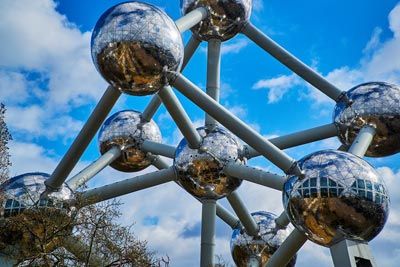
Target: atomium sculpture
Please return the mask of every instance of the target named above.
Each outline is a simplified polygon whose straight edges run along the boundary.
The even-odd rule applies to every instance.
[[[149,4],[137,2],[126,2],[112,7],[102,15],[95,27],[92,38],[92,57],[98,71],[110,85],[50,178],[41,178],[32,184],[24,181],[30,174],[12,179],[0,187],[7,196],[3,201],[3,216],[12,216],[28,207],[34,209],[35,205],[20,200],[20,192],[40,192],[34,203],[49,203],[55,198],[65,204],[77,197],[65,192],[71,190],[89,203],[94,203],[173,181],[177,183],[202,203],[201,267],[214,266],[214,252],[215,220],[217,216],[233,228],[231,246],[233,259],[238,266],[253,266],[282,267],[295,265],[297,251],[309,240],[330,248],[335,267],[356,267],[361,263],[376,267],[367,242],[377,236],[384,226],[389,212],[389,197],[384,182],[371,165],[361,158],[365,155],[375,157],[391,155],[400,151],[400,90],[398,86],[380,82],[366,83],[343,92],[261,32],[250,21],[252,0],[182,0],[181,5],[183,17],[174,22],[163,11]],[[336,102],[332,123],[287,135],[267,140],[219,104],[221,44],[239,33],[243,34],[310,84]],[[236,191],[244,180],[282,191],[284,211],[278,216],[265,212],[250,213]],[[98,188],[83,191],[78,189],[108,165],[123,172],[136,172],[153,164],[160,170]],[[202,41],[208,42],[207,80],[205,93],[181,73]],[[184,137],[177,148],[162,144],[160,131],[152,119],[161,104],[165,105]],[[327,150],[316,152],[297,161],[282,150],[328,138],[338,136],[342,146],[337,150]],[[105,120],[121,93],[137,96],[153,94],[153,98],[143,112],[130,110],[118,112]],[[71,171],[100,127],[99,142],[101,157],[73,177],[67,179]],[[177,90],[206,112],[204,127],[196,129],[177,98],[171,86]],[[247,160],[261,155],[282,170],[282,176],[247,166]],[[237,216],[216,203],[226,197]],[[182,42],[181,33],[192,29],[192,36],[184,49]],[[174,159],[170,167],[160,156]],[[16,209],[7,209],[17,203]]]

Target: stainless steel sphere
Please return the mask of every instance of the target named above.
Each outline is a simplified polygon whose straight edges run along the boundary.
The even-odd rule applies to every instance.
[[[99,135],[99,145],[101,154],[105,153],[113,147],[118,146],[123,150],[121,156],[114,161],[110,166],[117,170],[125,172],[134,172],[142,170],[148,167],[151,163],[151,162],[146,153],[140,149],[140,145],[144,140],[148,140],[160,143],[162,139],[160,131],[158,127],[152,119],[150,122],[143,122],[141,119],[141,113],[133,110],[125,110],[116,113],[106,120],[100,130]]]
[[[166,73],[170,71],[174,72],[179,71],[183,60],[184,50],[181,36],[174,22],[161,10],[149,4],[137,2],[126,2],[117,5],[107,10],[101,17],[97,23],[93,31],[91,44],[93,61],[97,69],[107,82],[119,89],[125,93],[133,95],[147,95],[155,93],[161,88],[168,83]]]
[[[2,218],[6,218],[20,214],[25,210],[40,207],[53,207],[68,210],[68,202],[74,200],[74,195],[71,189],[70,189],[64,184],[59,191],[50,194],[44,199],[40,199],[41,194],[47,189],[44,183],[50,176],[49,174],[37,172],[35,173],[27,173],[11,178],[0,185],[0,192],[1,210],[0,215]]]
[[[210,12],[210,16],[191,29],[193,32],[199,39],[206,41],[215,38],[225,41],[237,35],[250,17],[252,8],[252,0],[181,0],[181,10],[184,15],[199,7],[204,7]]]
[[[262,211],[252,213],[252,216],[256,222],[259,228],[259,236],[255,237],[247,235],[242,228],[237,228],[233,230],[231,241],[231,250],[232,256],[237,267],[260,266],[265,266],[273,254],[280,246],[290,233],[289,229],[284,229],[280,228],[276,225],[275,220],[277,217],[275,214]],[[296,261],[296,257],[295,255],[286,266],[291,267],[295,266]]]
[[[196,197],[207,199],[217,199],[225,197],[240,186],[242,180],[232,177],[230,177],[223,173],[223,169],[227,162],[231,162],[244,163],[245,159],[241,156],[243,147],[239,140],[229,132],[218,127],[212,130],[203,127],[198,130],[203,139],[199,149],[191,149],[188,145],[185,139],[181,141],[176,150],[174,162],[179,184],[190,193]]]
[[[328,247],[345,239],[370,241],[383,229],[389,213],[389,197],[384,182],[371,165],[362,159],[349,153],[331,150],[324,150],[307,156],[299,161],[299,166],[304,172],[304,177],[291,176],[284,185],[283,200],[285,209],[291,221],[296,228],[305,233],[310,240],[318,244]]]
[[[375,124],[377,128],[376,134],[366,154],[367,156],[376,157],[388,156],[400,152],[400,87],[396,85],[380,82],[372,82],[359,85],[349,90],[346,95],[352,102],[351,106],[347,106],[344,101],[339,101],[335,107],[334,116],[334,121],[337,126],[340,140],[343,144],[348,146],[352,144],[360,129],[365,125],[369,123]]]

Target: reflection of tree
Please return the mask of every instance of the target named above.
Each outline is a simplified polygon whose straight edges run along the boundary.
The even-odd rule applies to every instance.
[[[6,110],[3,104],[0,103],[0,184],[5,181],[8,177],[8,168],[11,164],[9,157],[8,144],[9,140],[11,140],[11,136],[8,130],[7,126],[5,122],[5,114]]]

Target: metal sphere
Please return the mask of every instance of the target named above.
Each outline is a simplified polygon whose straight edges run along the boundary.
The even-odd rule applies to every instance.
[[[1,202],[2,202],[1,206],[0,217],[5,218],[18,215],[27,209],[31,209],[37,207],[51,207],[68,210],[68,206],[67,202],[74,200],[74,195],[71,189],[67,185],[63,185],[60,190],[50,194],[45,198],[40,198],[42,193],[47,189],[44,183],[51,175],[44,173],[36,172],[34,173],[27,173],[11,178],[0,185]]]
[[[377,131],[372,143],[368,149],[366,155],[373,157],[378,157],[391,155],[400,151],[400,87],[396,85],[380,82],[372,82],[359,85],[346,92],[346,95],[352,103],[349,107],[343,100],[338,102],[335,108],[334,117],[334,121],[337,126],[340,140],[343,144],[348,146],[352,144],[360,129],[365,125],[371,123],[376,125]]]
[[[286,228],[282,229],[276,225],[275,220],[277,217],[275,214],[262,211],[251,213],[259,228],[259,236],[255,237],[247,235],[242,228],[237,228],[233,230],[231,241],[231,250],[232,256],[237,267],[258,266],[265,266],[273,254],[280,246],[290,233],[290,230]],[[295,255],[286,266],[291,267],[295,266],[296,261],[296,257]]]
[[[101,16],[94,29],[91,42],[92,56],[95,66],[107,82],[125,93],[133,95],[148,95],[156,92],[168,83],[166,73],[170,72],[180,71],[184,53],[184,49],[180,33],[175,24],[163,11],[149,4],[137,2],[125,2],[110,8]]]
[[[199,7],[204,7],[210,12],[210,16],[191,29],[199,39],[206,41],[215,38],[225,41],[233,37],[240,32],[245,23],[247,22],[251,14],[252,4],[252,0],[181,0],[181,10],[184,15]]]
[[[224,166],[229,162],[244,163],[245,159],[241,156],[242,154],[243,146],[237,138],[227,131],[217,127],[212,130],[202,127],[197,130],[203,139],[200,148],[196,149],[191,149],[188,145],[186,139],[183,139],[177,147],[174,160],[174,166],[177,173],[178,183],[191,194],[198,198],[211,199],[217,199],[225,197],[239,187],[242,181],[236,178],[227,176],[223,171]]]
[[[284,186],[283,198],[284,206],[290,220],[296,228],[305,233],[310,240],[318,244],[329,247],[344,239],[370,241],[383,229],[389,213],[389,197],[384,182],[372,166],[362,159],[346,152],[331,150],[324,150],[307,156],[299,161],[299,165],[304,173],[304,177],[293,176],[288,179]]]
[[[158,127],[152,119],[150,122],[143,122],[141,119],[141,113],[133,110],[125,110],[116,113],[106,120],[100,130],[99,135],[99,145],[101,154],[105,153],[115,146],[119,147],[123,150],[121,156],[109,165],[117,170],[124,172],[134,172],[142,170],[146,168],[151,164],[151,160],[148,158],[147,153],[142,151],[139,147],[144,140],[148,140],[161,143],[162,139],[160,131]]]

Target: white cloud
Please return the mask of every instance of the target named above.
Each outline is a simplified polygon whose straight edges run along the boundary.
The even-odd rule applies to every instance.
[[[268,103],[273,103],[277,102],[282,99],[283,95],[287,93],[289,89],[295,86],[300,84],[301,82],[298,77],[294,74],[290,75],[282,75],[274,78],[268,79],[259,80],[258,82],[253,85],[253,89],[267,89],[268,91]]]
[[[221,53],[222,55],[231,54],[236,54],[238,53],[250,43],[247,40],[243,39],[235,39],[232,41],[227,42],[229,43],[224,43],[222,44]]]

